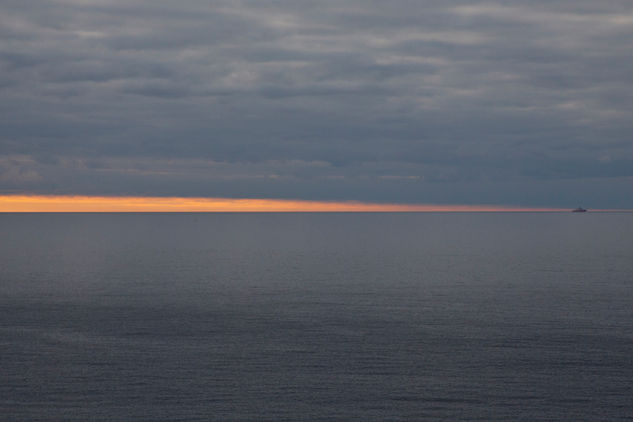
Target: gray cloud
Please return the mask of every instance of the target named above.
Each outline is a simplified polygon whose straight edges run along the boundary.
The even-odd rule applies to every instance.
[[[315,2],[155,1],[5,0],[0,7],[0,193],[25,193],[225,196],[415,202],[482,203],[609,207],[633,207],[633,9],[628,1],[421,1],[327,1]]]

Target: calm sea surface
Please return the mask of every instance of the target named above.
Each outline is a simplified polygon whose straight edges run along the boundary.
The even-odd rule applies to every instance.
[[[7,421],[214,420],[633,420],[633,214],[532,214],[528,213],[388,214],[0,214],[0,416]]]

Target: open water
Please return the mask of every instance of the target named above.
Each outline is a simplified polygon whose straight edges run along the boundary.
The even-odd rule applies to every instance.
[[[317,420],[633,420],[633,214],[466,213],[335,214],[0,214],[0,416],[7,421],[216,420],[298,421]]]

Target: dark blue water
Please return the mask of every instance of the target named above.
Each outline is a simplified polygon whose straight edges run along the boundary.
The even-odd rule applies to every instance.
[[[632,420],[633,410],[633,214],[498,214],[0,214],[0,414],[3,420],[271,420]]]

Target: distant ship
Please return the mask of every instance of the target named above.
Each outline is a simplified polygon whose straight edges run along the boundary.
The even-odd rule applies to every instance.
[[[583,207],[579,207],[574,209],[573,208],[572,212],[585,212],[588,210],[581,208]]]

